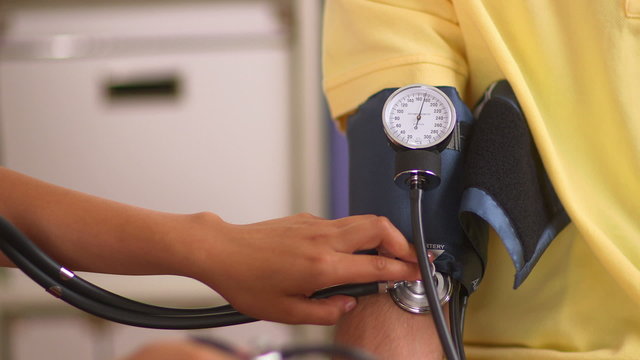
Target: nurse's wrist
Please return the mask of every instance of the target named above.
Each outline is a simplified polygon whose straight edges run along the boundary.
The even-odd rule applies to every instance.
[[[176,225],[171,228],[167,229],[167,238],[164,242],[168,244],[169,254],[170,272],[175,275],[184,276],[196,279],[202,281],[212,272],[216,271],[215,267],[216,261],[214,257],[217,252],[215,248],[220,244],[222,234],[222,230],[227,224],[218,216],[210,212],[202,212],[185,215],[177,215]]]

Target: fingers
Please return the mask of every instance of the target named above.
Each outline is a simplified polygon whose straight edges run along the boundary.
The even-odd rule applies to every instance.
[[[378,216],[374,215],[354,215],[350,216],[334,220],[330,220],[338,227],[343,228],[360,222],[367,221],[372,221],[378,218]]]
[[[332,284],[353,283],[361,283],[379,281],[417,280],[421,278],[419,267],[417,263],[398,260],[382,256],[370,255],[349,255],[345,254],[334,264],[333,271],[333,276],[327,277],[332,279]]]
[[[348,226],[344,226],[334,240],[334,248],[339,251],[349,253],[359,250],[378,248],[384,254],[393,257],[415,262],[417,260],[414,248],[407,241],[399,230],[385,217],[367,216],[353,219],[349,222],[344,222]]]
[[[356,306],[357,302],[355,298],[342,295],[338,295],[323,299],[311,299],[299,297],[289,299],[286,306],[287,312],[284,322],[292,324],[302,324],[329,325],[335,324],[342,315],[350,311]]]

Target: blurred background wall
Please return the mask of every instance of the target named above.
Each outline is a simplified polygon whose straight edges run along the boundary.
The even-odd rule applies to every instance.
[[[344,143],[327,118],[320,86],[320,38],[321,4],[319,0],[89,0],[5,0],[0,6],[0,165],[56,184],[135,205],[169,212],[213,211],[231,223],[247,223],[304,212],[330,217],[345,216]],[[186,336],[186,332],[139,329],[106,322],[72,309],[51,297],[16,270],[5,270],[0,276],[0,358],[8,360],[55,359],[113,359],[153,340]],[[223,303],[221,298],[193,280],[167,276],[135,277],[81,274],[102,286],[140,300],[171,306],[208,306]],[[330,328],[280,325],[262,322],[198,332],[246,345],[275,346],[297,342],[326,341]]]

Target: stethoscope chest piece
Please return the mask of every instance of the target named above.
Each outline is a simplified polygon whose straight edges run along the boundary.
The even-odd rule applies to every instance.
[[[407,281],[395,282],[388,291],[393,301],[402,309],[411,313],[418,314],[424,314],[432,312],[427,299],[422,281],[416,281]],[[452,293],[452,285],[449,277],[445,276],[438,272],[435,272],[435,281],[440,305],[443,305],[449,301]]]

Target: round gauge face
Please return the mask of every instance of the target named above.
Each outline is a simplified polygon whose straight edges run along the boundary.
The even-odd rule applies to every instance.
[[[423,149],[435,146],[446,140],[453,130],[456,122],[455,108],[449,98],[440,90],[434,87],[417,84],[403,87],[392,93],[385,103],[382,116],[385,133],[391,141],[398,145],[412,149]]]

